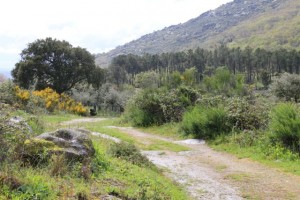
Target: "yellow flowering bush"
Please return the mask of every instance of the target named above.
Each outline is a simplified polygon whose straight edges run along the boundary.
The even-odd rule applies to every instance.
[[[22,89],[18,86],[16,86],[15,89],[15,93],[18,99],[20,99],[20,100],[25,102],[29,100],[30,96],[30,92],[28,90],[24,90]]]
[[[45,106],[47,110],[52,111],[54,111],[59,103],[60,99],[60,95],[57,93],[52,89],[48,87],[49,88],[47,88],[43,90],[38,91],[34,91],[33,90],[32,95],[39,97],[45,102]]]
[[[67,95],[65,94],[61,94],[61,95],[56,92],[51,88],[46,88],[43,90],[30,92],[27,90],[23,90],[21,89],[17,86],[15,89],[16,94],[17,98],[18,98],[24,102],[24,103],[32,99],[34,104],[36,104],[36,106],[42,106],[48,110],[48,111],[52,112],[56,110],[61,111],[66,111],[71,112],[76,114],[85,115],[87,112],[87,108],[82,105],[82,103],[76,101]],[[37,98],[41,100],[43,103],[43,105],[40,105],[36,100]]]

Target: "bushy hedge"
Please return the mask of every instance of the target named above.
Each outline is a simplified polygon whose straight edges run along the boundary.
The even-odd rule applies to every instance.
[[[59,94],[52,89],[51,88],[47,88],[43,90],[37,91],[32,91],[21,89],[20,87],[16,86],[14,89],[14,91],[17,101],[21,107],[23,107],[26,111],[33,112],[38,109],[42,108],[47,110],[48,112],[59,111],[65,111],[70,112],[81,115],[86,115],[87,113],[87,108],[82,105],[82,103],[76,101],[67,95],[65,94]]]
[[[228,133],[230,129],[230,127],[228,123],[227,122],[227,115],[224,108],[222,107],[213,107],[195,106],[191,111],[187,112],[184,114],[181,128],[184,132],[185,134],[189,134],[193,135],[198,138],[205,139],[211,139],[216,138],[214,137],[223,133]]]
[[[270,127],[273,135],[272,135],[275,140],[280,142],[287,147],[294,151],[296,151],[300,153],[300,108],[296,104],[288,103],[282,103],[280,104],[279,104],[272,110],[271,115],[271,122]]]
[[[202,98],[197,101],[197,106],[192,109],[184,114],[181,127],[182,131],[186,134],[190,134],[203,139],[212,139],[216,136],[225,133],[230,133],[232,129],[238,131],[263,129],[267,127],[269,119],[269,106],[262,102],[252,101],[248,100],[245,98],[240,98],[236,97],[232,98],[225,98],[221,96],[217,96],[215,97],[206,97]]]
[[[228,123],[232,125],[232,127],[236,129],[241,131],[246,130],[256,130],[262,128],[266,128],[268,124],[270,107],[269,105],[261,100],[257,101],[244,98],[234,97],[236,98],[230,98],[225,101],[226,105],[225,106],[226,112],[228,116]]]
[[[198,95],[196,91],[187,87],[181,87],[170,91],[163,89],[146,89],[141,91],[131,99],[127,105],[126,111],[124,115],[125,119],[130,122],[137,126],[149,126],[154,124],[158,125],[169,122],[177,122],[181,120],[186,108],[190,106],[195,104]]]

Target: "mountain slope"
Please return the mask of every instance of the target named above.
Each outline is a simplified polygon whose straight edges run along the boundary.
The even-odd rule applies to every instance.
[[[234,0],[234,1],[221,6],[215,10],[204,13],[198,17],[190,20],[185,23],[168,27],[162,30],[151,33],[117,48],[105,54],[97,54],[96,59],[97,65],[106,66],[112,58],[121,54],[127,54],[131,53],[140,55],[145,53],[149,53],[153,54],[158,53],[180,51],[198,47],[205,48],[212,48],[220,44],[227,44],[230,46],[247,46],[271,48],[285,47],[290,48],[299,48],[300,44],[300,39],[298,36],[300,25],[300,17],[299,12],[300,4],[300,0]]]

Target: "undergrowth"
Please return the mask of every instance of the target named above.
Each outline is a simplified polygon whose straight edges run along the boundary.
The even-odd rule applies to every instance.
[[[82,162],[68,163],[63,156],[53,155],[48,164],[33,166],[25,165],[20,161],[7,160],[6,162],[1,162],[0,169],[0,199],[38,199],[42,200],[63,199],[98,199],[107,198],[107,194],[115,198],[136,200],[143,199],[189,199],[182,189],[160,173],[152,163],[147,160],[133,144],[129,143],[116,144],[109,140],[97,137],[93,137],[93,145],[95,149],[95,156]],[[45,126],[47,131],[52,131],[62,126],[60,122],[76,118],[72,115],[62,116],[52,116],[39,117],[45,121]],[[104,122],[91,131],[106,131],[111,133],[115,136],[122,135],[115,129],[102,127],[109,122]],[[36,124],[34,130],[36,135],[43,130],[38,127],[37,119],[26,116],[26,113],[21,113],[32,125]],[[129,137],[126,141],[130,141]]]

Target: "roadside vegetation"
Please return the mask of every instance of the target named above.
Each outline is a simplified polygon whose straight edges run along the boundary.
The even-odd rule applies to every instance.
[[[0,186],[0,199],[88,199],[105,198],[138,199],[188,199],[185,193],[171,181],[163,176],[159,170],[143,155],[130,139],[121,138],[131,143],[125,142],[118,144],[106,139],[100,138],[96,136],[92,138],[95,151],[94,157],[89,162],[70,162],[63,157],[58,155],[52,155],[47,162],[31,164],[26,161],[22,156],[25,150],[26,142],[29,139],[46,131],[48,132],[64,127],[61,123],[68,120],[81,118],[81,116],[70,114],[65,114],[60,110],[53,113],[48,113],[47,108],[44,104],[43,108],[46,113],[43,112],[38,115],[34,115],[7,104],[1,103],[1,116],[0,120],[1,136],[0,141],[1,145],[0,156],[1,161]],[[90,131],[102,131],[106,129],[103,126],[113,123],[110,121],[95,127]],[[22,119],[20,124],[12,125],[8,122],[16,115]],[[113,129],[108,129],[105,133],[109,132],[114,135]],[[19,98],[16,93],[15,98]]]
[[[226,55],[232,50],[222,46],[213,53],[199,50],[156,56],[146,55],[142,57],[131,55],[116,57],[108,69],[96,69],[92,62],[78,81],[68,80],[68,84],[62,88],[60,84],[65,77],[56,77],[54,72],[61,73],[41,59],[35,66],[42,65],[41,69],[31,68],[29,64],[36,61],[26,54],[27,50],[22,53],[22,59],[13,72],[14,80],[3,80],[0,85],[0,199],[92,199],[111,196],[123,199],[187,199],[185,192],[163,175],[139,150],[163,150],[177,152],[190,149],[167,141],[149,140],[145,143],[141,140],[126,134],[120,129],[111,128],[111,126],[134,126],[148,132],[177,139],[188,138],[196,138],[206,140],[213,148],[235,154],[239,157],[247,157],[300,176],[300,108],[299,104],[300,82],[298,55],[285,51],[286,55],[292,55],[293,61],[280,57],[284,65],[276,66],[270,57],[258,57],[269,53],[262,50],[253,51],[249,48],[242,51],[231,62]],[[92,132],[98,132],[122,139],[123,143],[115,143],[107,139],[91,136],[95,152],[91,159],[70,162],[62,156],[54,154],[50,155],[45,153],[44,149],[61,150],[49,142],[39,143],[32,145],[33,138],[45,132],[50,132],[60,128],[83,128]],[[77,53],[83,57],[75,66],[74,71],[85,69],[80,67],[85,58],[91,61],[91,55],[84,50],[71,48],[68,43],[48,39],[42,42],[49,45],[56,44],[60,54],[62,46],[67,45],[69,51]],[[63,125],[63,121],[90,116],[102,116],[100,115],[121,117],[94,123],[79,123],[75,125]],[[48,47],[41,52],[33,47],[42,41],[39,40],[30,44],[28,49],[40,59],[40,54],[52,56],[57,54],[55,47],[49,54],[44,54]],[[28,148],[30,144],[35,147],[41,162],[30,163]],[[49,73],[49,76],[39,77],[28,82],[26,74],[30,74],[36,71],[48,69],[38,74]],[[63,67],[71,61],[62,59],[63,65],[57,68]],[[280,59],[274,52],[272,59]],[[154,64],[149,69],[149,63]],[[257,51],[265,53],[260,55]]]

